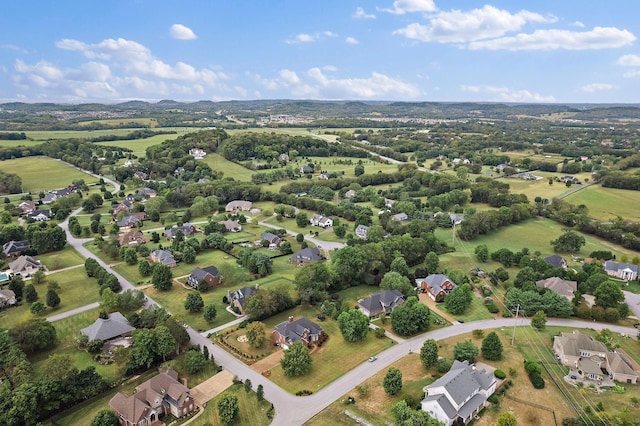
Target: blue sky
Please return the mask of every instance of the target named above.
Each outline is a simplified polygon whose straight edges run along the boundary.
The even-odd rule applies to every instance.
[[[543,0],[529,1],[497,0],[321,0],[112,0],[108,1],[62,0],[57,1],[23,0],[3,2],[0,18],[0,101],[59,102],[115,102],[134,99],[154,101],[164,99],[186,100],[277,99],[545,102],[640,103],[640,0]]]

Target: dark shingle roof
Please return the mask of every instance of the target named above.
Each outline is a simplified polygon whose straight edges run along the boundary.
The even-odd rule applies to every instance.
[[[322,332],[322,328],[306,318],[304,317],[294,321],[286,321],[279,324],[275,327],[277,332],[286,339],[287,343],[293,343],[300,340],[305,330],[308,330],[311,335],[316,335]]]
[[[368,311],[373,316],[377,315],[384,311],[388,313],[397,305],[404,303],[404,298],[401,292],[395,289],[393,290],[388,290],[378,293],[373,294],[369,297],[359,301],[358,304]]]
[[[108,319],[99,318],[91,325],[81,330],[81,333],[87,336],[90,341],[97,339],[104,340],[109,340],[127,333],[133,331],[135,328],[131,326],[125,317],[119,312],[115,312],[110,314]]]

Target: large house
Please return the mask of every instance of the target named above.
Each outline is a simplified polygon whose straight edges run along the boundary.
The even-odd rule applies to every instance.
[[[228,291],[227,295],[227,299],[230,306],[235,307],[238,312],[244,315],[243,307],[245,302],[248,298],[254,294],[259,291],[259,287],[256,283],[256,285],[252,287],[244,287],[239,289],[232,292]]]
[[[294,254],[290,259],[290,263],[296,263],[301,266],[305,265],[309,263],[322,260],[323,258],[320,253],[319,249],[312,247],[309,247],[302,249]]]
[[[391,219],[392,221],[407,222],[409,221],[409,218],[407,214],[403,212],[399,213],[398,213],[391,216]]]
[[[31,200],[26,200],[21,202],[18,206],[19,209],[24,213],[28,213],[36,209],[37,208],[35,203]]]
[[[369,230],[369,227],[361,224],[356,227],[355,232],[356,236],[362,239],[367,239],[367,235]]]
[[[603,368],[607,373],[609,378],[619,382],[638,383],[638,372],[634,371],[632,364],[625,356],[619,353],[609,351],[603,343],[595,340],[590,336],[581,333],[576,330],[572,333],[562,333],[558,336],[554,336],[553,349],[557,360],[562,364],[576,369],[581,378],[600,381],[604,378]]]
[[[14,291],[7,289],[3,289],[1,290],[0,291],[0,309],[15,305],[17,301]]]
[[[10,272],[16,275],[20,275],[25,278],[30,276],[34,273],[39,270],[46,270],[46,269],[39,260],[31,256],[22,255],[12,262],[9,263]]]
[[[94,323],[80,330],[82,334],[88,337],[89,341],[98,340],[107,341],[121,337],[130,336],[132,331],[135,329],[123,315],[119,312],[114,312],[108,315],[108,318],[98,318]]]
[[[268,232],[265,232],[261,234],[261,236],[259,242],[261,242],[265,240],[268,241],[268,247],[271,249],[277,249],[280,245],[282,241],[282,239],[278,236],[272,233]]]
[[[242,225],[238,222],[240,221],[228,220],[227,220],[219,222],[223,225],[224,225],[227,232],[238,232],[242,231]]]
[[[232,212],[234,213],[240,211],[250,211],[252,207],[252,202],[248,201],[238,200],[237,200],[229,202],[226,206],[225,209],[226,212]]]
[[[54,190],[45,195],[43,199],[41,200],[43,204],[47,204],[52,203],[59,198],[68,196],[72,193],[76,191],[80,186],[73,184],[65,188]]]
[[[556,268],[561,268],[566,269],[567,267],[567,261],[561,256],[556,254],[551,256],[550,256],[543,259],[546,263],[551,265]]]
[[[145,214],[144,212],[137,212],[124,217],[119,221],[118,220],[117,224],[121,230],[129,229],[137,227],[142,225]]]
[[[120,236],[119,235],[118,242],[121,247],[123,246],[136,245],[145,243],[147,241],[142,232],[134,229],[130,229]]]
[[[176,267],[176,261],[172,253],[169,251],[161,249],[157,249],[150,253],[150,260],[155,263],[161,263],[167,266],[172,267]]]
[[[574,292],[577,291],[577,282],[573,281],[565,280],[558,277],[552,277],[542,280],[536,281],[536,286],[546,288],[567,298],[571,301],[575,296]]]
[[[197,231],[195,226],[187,222],[179,226],[177,225],[165,230],[164,235],[167,239],[172,240],[174,239],[180,230],[183,234],[184,238],[188,238]]]
[[[218,269],[214,266],[210,266],[203,268],[196,267],[187,279],[187,284],[193,288],[197,288],[200,281],[204,281],[208,283],[208,287],[213,287],[218,285],[222,282],[222,277],[219,273]]]
[[[440,301],[454,289],[456,285],[449,277],[443,274],[433,274],[424,278],[416,279],[416,285],[420,291],[429,295],[429,297],[435,301]]]
[[[116,413],[122,426],[147,426],[159,424],[159,418],[169,414],[179,419],[191,413],[198,407],[190,393],[190,389],[178,381],[178,373],[169,366],[164,372],[161,368],[160,373],[136,387],[136,393],[130,396],[119,392],[110,400],[109,405]]]
[[[425,397],[422,401],[422,410],[427,412],[434,418],[442,422],[447,426],[455,424],[468,424],[487,404],[487,399],[495,392],[497,381],[494,375],[483,370],[479,370],[473,365],[469,365],[468,361],[462,362],[455,360],[449,372],[431,384],[424,388]]]
[[[358,306],[359,310],[370,318],[384,313],[389,315],[395,307],[400,306],[405,302],[404,297],[400,291],[393,289],[395,290],[388,290],[378,293],[373,294],[367,298],[358,300]]]
[[[323,329],[321,327],[304,317],[303,317],[295,321],[292,316],[285,321],[277,325],[273,333],[273,342],[286,350],[292,344],[298,341],[302,342],[303,346],[309,347],[318,342],[323,333]]]
[[[31,211],[26,214],[27,219],[29,220],[41,222],[50,220],[52,216],[51,210],[47,210],[37,209]]]
[[[30,244],[28,240],[24,240],[18,241],[12,240],[2,245],[2,251],[5,256],[14,258],[20,255],[23,251],[30,249]]]
[[[312,226],[316,226],[324,228],[333,226],[333,221],[331,218],[318,214],[313,214],[310,219],[310,223]]]
[[[640,271],[640,266],[627,263],[622,263],[610,260],[605,262],[604,267],[605,271],[609,276],[613,276],[627,281],[636,280]]]

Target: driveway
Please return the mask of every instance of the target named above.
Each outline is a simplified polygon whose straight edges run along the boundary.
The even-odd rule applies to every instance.
[[[191,389],[191,393],[197,404],[202,405],[221,393],[232,385],[233,385],[234,375],[230,372],[226,370],[221,371],[202,383]]]
[[[623,291],[625,297],[625,301],[629,307],[634,316],[638,319],[640,319],[640,294],[636,294],[628,291]]]

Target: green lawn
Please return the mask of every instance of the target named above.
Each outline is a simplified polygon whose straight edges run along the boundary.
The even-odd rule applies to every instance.
[[[24,192],[36,192],[62,188],[71,184],[73,180],[83,179],[88,184],[97,182],[98,180],[89,175],[67,165],[60,161],[42,156],[35,156],[9,160],[0,161],[0,168],[5,172],[18,174],[21,178]],[[43,179],[43,170],[47,170],[46,179]]]
[[[280,364],[271,369],[271,380],[289,392],[294,393],[303,390],[317,391],[335,380],[365,361],[370,356],[381,352],[393,345],[393,341],[387,338],[377,339],[371,330],[366,339],[360,342],[349,343],[344,340],[340,332],[336,321],[329,318],[323,322],[319,324],[329,336],[327,342],[312,354],[312,367],[310,372],[302,376],[294,377],[285,377]],[[314,307],[303,307],[299,306],[269,319],[265,323],[270,330],[277,324],[284,321],[292,314],[296,319],[304,316],[316,321],[315,317],[320,313],[319,309]]]
[[[465,313],[459,315],[455,315],[449,314],[455,317],[458,321],[465,322],[469,322],[488,319],[492,319],[494,316],[488,311],[481,298],[474,296],[472,300],[472,303]]]
[[[208,402],[203,414],[192,424],[203,425],[207,423],[215,425],[219,425],[224,424],[219,420],[217,405],[218,401],[227,394],[235,394],[238,398],[239,413],[233,425],[268,426],[272,421],[268,419],[267,413],[271,406],[267,400],[258,401],[255,392],[245,392],[243,384],[238,384],[232,386],[224,392]]]
[[[590,186],[574,193],[565,198],[566,201],[575,205],[580,205],[584,204],[588,208],[589,216],[602,221],[607,221],[613,219],[619,216],[628,220],[636,221],[640,220],[640,194],[636,191],[611,188],[604,188],[599,184]]]
[[[71,246],[67,244],[62,250],[43,254],[37,256],[46,267],[51,272],[61,269],[84,264],[85,258],[81,255]]]
[[[213,170],[220,171],[224,173],[223,177],[230,177],[240,181],[251,181],[251,177],[255,172],[229,160],[218,154],[214,153],[208,153],[204,160]]]
[[[364,158],[348,157],[308,157],[314,164],[318,164],[321,170],[330,173],[344,173],[344,177],[355,178],[354,169],[358,162],[362,161],[366,174],[389,173],[393,173],[398,171],[398,164],[387,164]],[[291,163],[300,167],[309,163],[308,161],[300,159]],[[317,170],[314,174],[319,174]]]

